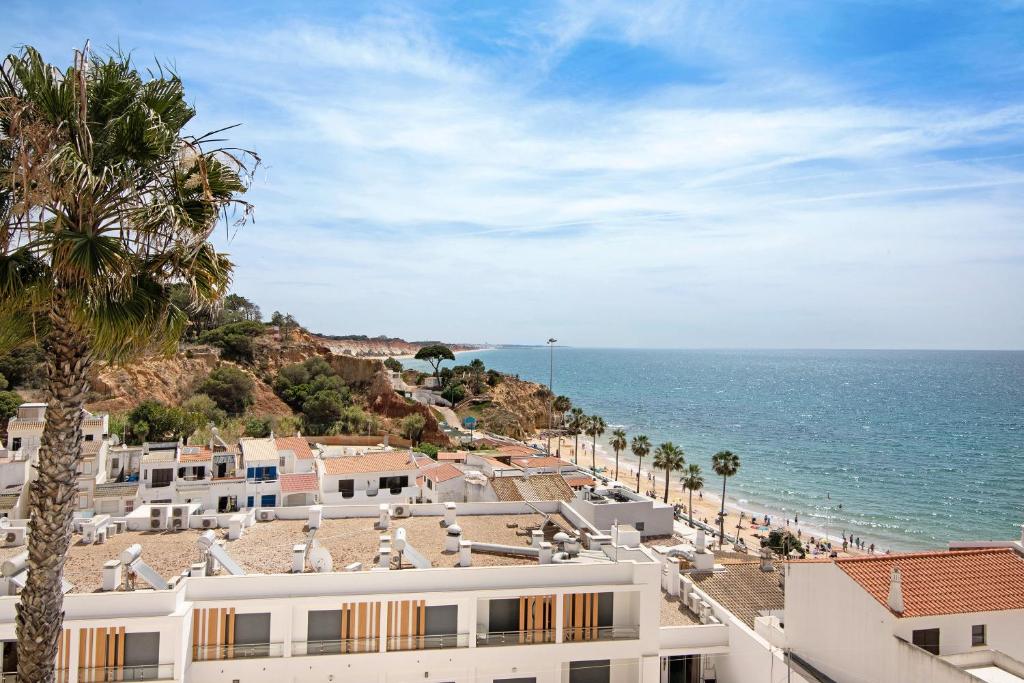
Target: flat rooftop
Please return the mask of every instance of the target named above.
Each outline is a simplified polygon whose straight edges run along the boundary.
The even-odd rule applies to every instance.
[[[699,625],[700,621],[684,604],[678,596],[670,596],[667,592],[661,591],[660,616],[660,626],[680,626]]]
[[[190,565],[201,560],[202,554],[197,542],[202,530],[126,532],[112,536],[103,544],[84,545],[79,534],[73,537],[65,567],[65,578],[74,585],[73,593],[98,592],[102,585],[102,571],[105,561],[118,558],[123,550],[136,543],[142,544],[142,560],[167,580],[188,570]],[[455,567],[459,554],[443,552],[446,530],[441,525],[443,516],[414,516],[406,519],[393,519],[389,531],[383,532],[373,528],[377,518],[323,519],[314,539],[331,553],[334,571],[341,571],[348,563],[361,562],[365,570],[375,566],[382,534],[393,537],[397,528],[405,528],[408,542],[431,562],[432,567]],[[306,542],[308,535],[305,520],[277,520],[270,522],[262,522],[246,529],[240,539],[225,542],[225,549],[247,574],[268,574],[291,573],[293,545]],[[531,513],[504,515],[460,515],[457,519],[464,540],[525,547],[531,545],[530,530],[539,528],[546,517],[557,526],[548,528],[547,537],[560,530],[578,534],[576,527],[560,514]],[[535,558],[480,552],[472,552],[472,566],[505,566],[538,564]],[[0,549],[0,561],[24,551],[26,546]],[[226,540],[227,529],[216,529],[218,537]],[[402,569],[412,566],[405,560]]]

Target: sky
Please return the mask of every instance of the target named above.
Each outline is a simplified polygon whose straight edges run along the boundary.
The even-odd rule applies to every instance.
[[[217,233],[217,243],[236,263],[234,290],[270,311],[290,312],[312,331],[468,342],[542,344],[551,335],[572,346],[721,348],[1024,348],[1024,1],[879,3],[869,0],[784,2],[566,1],[364,3],[360,2],[68,2],[5,0],[0,43],[7,52],[29,43],[62,67],[88,38],[95,50],[120,45],[144,69],[159,61],[178,71],[198,112],[190,132],[200,133],[238,122],[230,142],[257,151],[264,160],[247,198],[256,205],[255,223]]]

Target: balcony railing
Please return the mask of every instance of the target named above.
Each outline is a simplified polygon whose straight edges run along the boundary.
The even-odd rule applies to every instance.
[[[535,630],[507,631],[477,633],[477,647],[534,644],[551,643],[555,642],[555,631],[551,629],[539,629]]]
[[[293,641],[292,650],[293,656],[304,656],[327,655],[379,652],[379,640],[375,638],[362,638],[360,639],[332,640],[302,641]]]
[[[283,643],[246,644],[220,645],[198,645],[193,647],[193,661],[208,661],[213,660],[279,657],[283,656]]]
[[[469,633],[460,634],[426,635],[392,636],[387,639],[387,651],[393,651],[456,648],[469,646]]]
[[[601,626],[599,627],[568,627],[564,629],[563,638],[564,642],[574,642],[608,640],[631,640],[639,638],[639,627]]]
[[[82,683],[95,683],[119,681],[149,681],[170,680],[174,679],[174,664],[161,664],[159,665],[148,665],[113,667],[79,668],[78,673],[78,680]]]

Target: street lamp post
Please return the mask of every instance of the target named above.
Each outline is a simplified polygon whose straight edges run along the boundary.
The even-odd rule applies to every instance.
[[[547,442],[547,454],[551,454],[550,446],[551,444],[551,433],[553,429],[553,405],[555,397],[553,390],[553,353],[554,345],[558,340],[552,337],[547,340],[549,348],[549,391],[550,395],[549,400],[549,426]]]

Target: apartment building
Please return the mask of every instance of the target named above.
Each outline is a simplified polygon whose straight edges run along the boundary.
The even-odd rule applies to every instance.
[[[616,541],[589,526],[563,502],[279,508],[277,521],[255,522],[251,513],[239,528],[130,531],[115,518],[96,520],[75,539],[65,570],[71,589],[65,598],[66,621],[57,661],[62,681],[323,681],[567,683],[701,681],[705,663],[728,652],[728,627],[714,619],[662,623],[664,563],[639,542],[639,534],[621,533]],[[13,641],[16,596],[0,597],[0,639],[4,640],[5,672],[16,666]],[[21,575],[23,547],[0,548],[5,574]],[[132,517],[147,517],[159,509],[139,508]],[[189,527],[203,521],[192,515]]]

